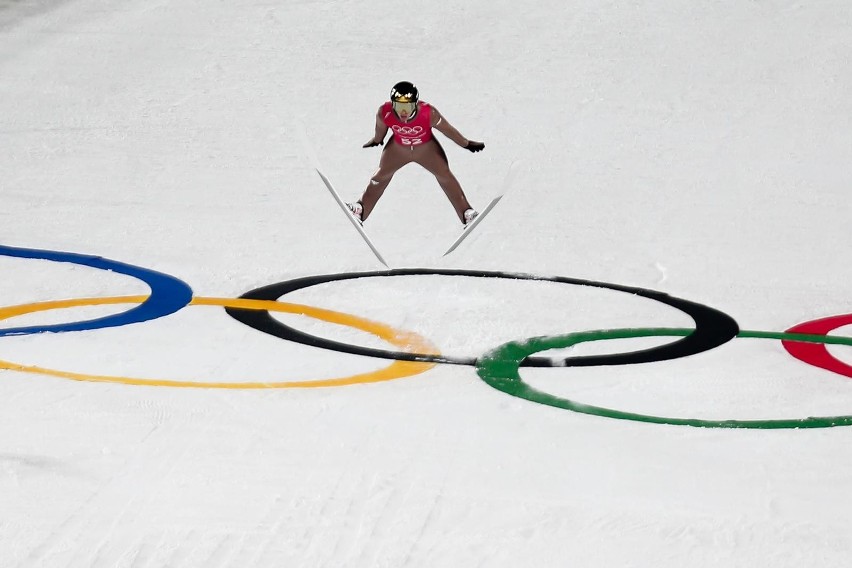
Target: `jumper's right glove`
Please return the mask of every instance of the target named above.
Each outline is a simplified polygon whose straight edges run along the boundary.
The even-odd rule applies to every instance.
[[[364,148],[368,148],[383,145],[383,141],[377,141],[373,139],[372,139],[366,143],[361,147]]]
[[[479,152],[485,148],[485,144],[481,142],[477,142],[475,141],[469,140],[465,148],[472,152]]]

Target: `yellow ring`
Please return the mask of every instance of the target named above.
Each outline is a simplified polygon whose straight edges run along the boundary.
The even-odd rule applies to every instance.
[[[342,386],[386,381],[420,374],[434,367],[435,363],[395,361],[387,367],[377,371],[338,378],[312,381],[264,382],[199,382],[147,379],[74,373],[21,364],[0,360],[0,369],[34,373],[81,381],[169,387],[244,389],[303,388]],[[189,304],[228,307],[253,310],[265,310],[304,315],[312,318],[361,330],[372,334],[400,348],[415,352],[439,354],[436,347],[423,337],[417,334],[400,330],[352,315],[304,305],[265,300],[195,297]],[[0,321],[16,316],[48,310],[82,306],[133,303],[142,303],[148,296],[123,296],[119,297],[89,298],[43,302],[0,308]]]

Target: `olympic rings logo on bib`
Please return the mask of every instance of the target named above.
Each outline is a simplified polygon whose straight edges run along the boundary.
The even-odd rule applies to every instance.
[[[412,126],[414,127],[394,125],[391,128],[397,136],[402,145],[413,146],[422,144],[424,142],[423,138],[419,137],[424,131],[423,127],[419,126]]]
[[[784,429],[789,428],[821,428],[852,425],[852,411],[849,415],[755,420],[716,420],[654,416],[594,406],[545,393],[525,383],[519,373],[520,367],[557,367],[621,366],[677,359],[715,349],[736,338],[779,339],[787,351],[799,361],[852,379],[852,366],[839,360],[825,346],[830,345],[852,345],[852,338],[827,334],[852,323],[852,313],[803,322],[783,332],[741,330],[734,319],[717,309],[657,291],[614,284],[563,277],[466,270],[403,269],[306,277],[264,286],[232,299],[193,296],[190,286],[174,276],[99,257],[72,253],[0,246],[0,256],[69,263],[126,275],[144,282],[152,292],[147,296],[118,296],[49,301],[0,308],[0,321],[23,315],[80,306],[127,304],[136,306],[117,314],[79,322],[0,328],[0,338],[43,333],[64,333],[134,325],[168,316],[188,306],[216,306],[224,309],[234,320],[279,339],[327,350],[389,360],[391,365],[376,371],[337,378],[310,381],[273,379],[238,382],[184,381],[101,375],[58,370],[0,360],[1,369],[82,381],[165,387],[247,389],[330,387],[379,382],[421,374],[440,364],[471,366],[486,384],[503,393],[535,403],[601,417],[659,424],[716,428]],[[693,320],[694,328],[631,328],[573,332],[564,335],[517,340],[503,344],[477,357],[443,356],[427,338],[350,314],[281,301],[286,294],[318,285],[355,279],[405,277],[425,275],[458,278],[481,278],[552,282],[572,286],[584,286],[630,294],[677,309]],[[292,328],[272,316],[271,312],[293,313],[367,332],[394,346],[398,351],[364,347],[323,338]],[[640,351],[551,359],[532,356],[539,351],[564,348],[585,342],[644,337],[673,337],[674,341]]]
[[[420,126],[412,126],[414,127],[394,125],[393,124],[392,128],[395,133],[402,135],[413,136],[420,135],[424,129]]]

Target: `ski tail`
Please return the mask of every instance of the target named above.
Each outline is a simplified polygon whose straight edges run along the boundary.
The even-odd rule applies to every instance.
[[[500,191],[496,197],[489,203],[469,225],[465,227],[462,233],[453,243],[442,256],[446,256],[455,250],[470,234],[510,190],[521,168],[521,161],[514,161],[510,166],[508,171],[501,185]]]
[[[365,231],[359,222],[354,218],[346,204],[342,199],[328,177],[323,173],[316,153],[308,138],[306,129],[304,123],[298,119],[293,119],[294,129],[300,137],[305,153],[312,167],[316,172],[336,202],[380,263],[389,268],[389,266]]]
[[[503,195],[499,195],[492,200],[477,216],[469,225],[465,227],[459,236],[442,256],[446,256],[455,250],[469,235],[475,228],[489,213],[497,204],[502,199]]]
[[[366,233],[361,225],[355,218],[332,184],[330,180],[324,175],[320,169],[315,167],[315,170],[341,209],[373,253],[376,257],[385,267],[389,267],[387,263]]]

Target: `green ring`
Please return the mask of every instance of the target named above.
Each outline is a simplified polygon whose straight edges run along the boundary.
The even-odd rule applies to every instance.
[[[551,349],[565,348],[586,342],[615,339],[664,336],[685,336],[693,333],[694,329],[670,328],[631,328],[580,332],[557,336],[539,337],[504,344],[480,357],[477,366],[477,372],[480,378],[492,387],[507,394],[541,404],[596,416],[650,423],[711,428],[778,429],[823,428],[852,425],[852,416],[812,417],[797,419],[763,420],[710,420],[661,417],[627,412],[584,404],[540,391],[525,383],[520,376],[519,367],[521,361],[532,354]],[[797,334],[751,331],[741,331],[737,337],[758,338],[852,345],[852,338],[806,334]]]

